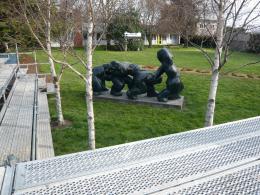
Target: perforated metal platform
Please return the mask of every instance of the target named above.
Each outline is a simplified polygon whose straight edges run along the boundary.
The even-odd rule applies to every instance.
[[[20,161],[27,161],[31,159],[31,145],[33,122],[33,117],[34,109],[35,101],[34,103],[35,95],[35,76],[31,76],[27,75],[18,79],[13,87],[13,93],[7,106],[0,128],[0,166],[6,160],[8,155],[13,154],[17,156]]]
[[[48,102],[46,93],[43,93],[39,92],[38,95],[38,106],[37,125],[37,145],[36,158],[39,159],[43,159],[47,158],[54,157],[54,150],[53,146],[51,130],[50,121],[50,117],[49,113]]]
[[[260,117],[250,119],[226,124],[179,134],[112,147],[101,149],[91,152],[86,152],[63,156],[45,160],[23,163],[19,163],[16,167],[16,175],[14,184],[15,194],[71,194],[103,194],[110,194],[153,193],[185,183],[200,179],[211,175],[220,173],[230,169],[256,160],[260,158]]]
[[[133,164],[128,166],[94,174],[86,174],[86,176],[78,177],[71,179],[66,179],[62,181],[49,183],[47,184],[38,186],[34,188],[32,183],[30,189],[25,190],[26,194],[65,194],[68,192],[72,192],[75,194],[99,194],[126,194],[139,193],[143,194],[157,192],[166,188],[188,182],[229,169],[232,167],[242,165],[247,162],[250,162],[256,160],[260,157],[260,136],[246,139],[227,144],[221,145],[217,147],[206,147],[209,149],[200,150],[177,155],[172,154],[170,155],[158,157],[145,162]],[[20,192],[16,188],[17,194],[25,192],[22,189]]]
[[[194,194],[198,195],[203,194],[246,194],[244,195],[253,194],[257,195],[260,194],[260,162],[258,159],[257,161],[238,167],[229,170],[224,173],[225,174],[221,173],[195,181],[182,185],[165,190],[155,193],[156,194],[166,194],[179,195]]]

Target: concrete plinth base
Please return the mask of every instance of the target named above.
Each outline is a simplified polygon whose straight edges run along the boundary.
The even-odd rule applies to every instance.
[[[170,100],[167,102],[159,102],[156,97],[147,97],[146,94],[140,95],[139,95],[137,100],[132,100],[127,98],[126,93],[125,91],[124,91],[122,96],[113,96],[109,93],[111,92],[104,92],[103,94],[96,96],[94,96],[94,99],[108,100],[120,102],[127,103],[142,104],[156,106],[166,107],[171,108],[169,107],[181,109],[183,108],[184,101],[184,97],[182,95],[180,99],[174,100]]]

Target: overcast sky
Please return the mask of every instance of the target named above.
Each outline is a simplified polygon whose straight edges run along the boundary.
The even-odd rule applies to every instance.
[[[260,0],[251,0],[249,4],[248,3],[247,11],[251,11],[251,10]],[[255,11],[254,16],[258,14],[259,16],[260,12],[260,5],[259,5],[257,10]],[[260,18],[258,18],[258,19],[254,21],[255,26],[256,25],[260,25]]]
[[[243,17],[239,18],[237,21],[237,25],[236,25],[237,27],[243,24],[245,20],[245,19],[248,15],[248,14],[255,6],[260,0],[249,0],[245,7],[244,7],[241,15],[243,15]],[[254,25],[252,26],[257,26],[257,31],[260,31],[260,17],[258,17],[258,18],[251,22],[250,25],[250,26]],[[251,17],[252,18],[256,16],[256,15],[260,15],[260,4],[259,4],[257,9],[254,12]],[[233,21],[228,22],[231,24],[232,22]],[[238,0],[238,5],[240,1]],[[255,29],[252,30],[255,31]]]

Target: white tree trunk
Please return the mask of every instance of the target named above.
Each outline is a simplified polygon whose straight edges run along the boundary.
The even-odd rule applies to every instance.
[[[57,116],[59,125],[63,125],[64,123],[64,119],[62,109],[61,101],[60,88],[60,84],[58,81],[54,63],[51,57],[52,56],[51,45],[51,21],[50,23],[51,17],[51,12],[50,14],[51,6],[51,0],[48,0],[48,11],[47,21],[46,36],[47,34],[46,40],[49,63],[50,63],[50,68],[54,86],[55,88],[55,100]]]
[[[86,97],[87,111],[88,131],[88,135],[89,139],[88,140],[89,147],[92,151],[93,150],[95,149],[95,132],[94,115],[93,98],[92,79],[92,66],[93,62],[92,57],[93,34],[93,18],[92,14],[93,14],[91,10],[92,6],[92,0],[89,0],[88,3],[88,10],[87,8],[88,14],[88,29],[87,48],[87,61],[86,70],[87,68],[86,77]]]
[[[212,72],[210,88],[208,100],[207,109],[205,119],[205,126],[212,126],[214,122],[215,105],[218,86],[219,74],[219,68],[221,60],[222,53],[223,47],[222,45],[223,41],[224,18],[224,9],[223,4],[224,6],[223,0],[220,0],[219,3],[218,15],[217,20],[218,21],[216,35],[217,43],[215,51],[215,57],[214,64],[212,68]]]

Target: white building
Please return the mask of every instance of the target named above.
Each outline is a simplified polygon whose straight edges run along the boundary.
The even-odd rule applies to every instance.
[[[216,32],[217,28],[217,20],[211,20],[207,19],[209,20],[204,20],[199,22],[198,24],[197,22],[197,28],[196,33],[197,35],[206,36],[214,36]]]
[[[173,34],[167,34],[163,35],[157,34],[158,35],[153,35],[152,38],[152,45],[179,45],[180,43],[180,36]],[[144,37],[144,45],[149,45],[149,43],[146,37]]]

